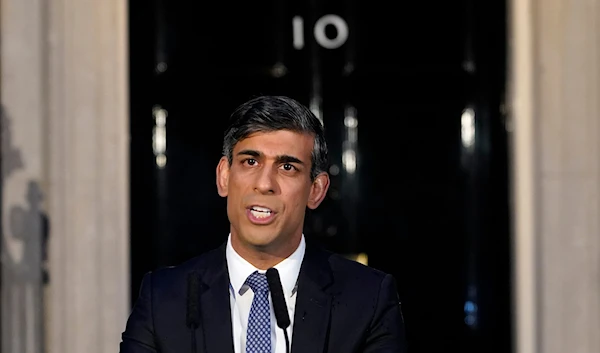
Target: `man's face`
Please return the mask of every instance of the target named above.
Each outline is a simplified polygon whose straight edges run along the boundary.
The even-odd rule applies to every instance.
[[[322,202],[329,185],[329,176],[324,172],[311,181],[311,155],[315,138],[311,135],[283,130],[255,133],[240,141],[234,146],[231,166],[226,157],[221,158],[217,170],[217,185],[220,196],[227,197],[227,211],[231,225],[232,243],[250,251],[260,251],[278,254],[295,250],[301,239],[306,207],[314,209]]]

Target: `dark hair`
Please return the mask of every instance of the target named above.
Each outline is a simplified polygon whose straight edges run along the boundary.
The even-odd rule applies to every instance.
[[[295,132],[312,134],[314,138],[311,163],[311,178],[314,179],[318,174],[327,170],[328,156],[327,146],[324,135],[324,127],[320,121],[308,108],[292,98],[281,96],[259,96],[248,101],[236,108],[230,117],[230,123],[224,135],[223,148],[222,154],[227,157],[231,166],[233,158],[233,151],[235,144],[253,133],[286,130]]]

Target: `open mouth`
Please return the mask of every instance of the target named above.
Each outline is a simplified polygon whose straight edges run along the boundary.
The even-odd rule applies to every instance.
[[[268,208],[256,206],[252,206],[250,209],[250,213],[255,217],[260,219],[267,218],[273,215],[274,212]]]
[[[252,223],[259,225],[265,225],[271,223],[276,217],[277,213],[270,209],[266,207],[260,206],[252,206],[247,209],[247,216]]]

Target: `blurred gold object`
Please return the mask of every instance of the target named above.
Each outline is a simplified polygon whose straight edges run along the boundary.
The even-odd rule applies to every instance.
[[[347,254],[345,257],[354,261],[356,261],[364,265],[368,265],[368,257],[366,253],[359,253],[357,254]]]

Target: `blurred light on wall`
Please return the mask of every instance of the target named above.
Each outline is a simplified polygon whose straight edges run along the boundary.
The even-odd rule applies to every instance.
[[[324,123],[323,120],[322,116],[321,99],[319,95],[313,95],[313,96],[310,101],[310,109],[314,115],[318,118],[322,125]]]
[[[271,75],[276,78],[280,78],[286,75],[288,71],[287,67],[282,63],[280,62],[278,62],[274,65],[273,65],[270,71]]]
[[[340,171],[340,169],[338,165],[334,164],[332,164],[329,169],[329,173],[334,176],[338,175]]]
[[[349,254],[344,256],[349,259],[360,263],[368,266],[368,255],[365,253],[359,253],[355,254]]]
[[[156,66],[155,70],[156,70],[157,73],[163,73],[167,70],[168,66],[169,65],[165,62],[159,62]]]
[[[464,305],[464,321],[467,326],[472,329],[477,329],[479,322],[479,316],[478,293],[476,285],[470,285],[468,289],[467,298]]]
[[[471,301],[467,301],[464,306],[465,318],[465,323],[469,326],[475,326],[477,323],[477,310],[478,312],[477,304]]]
[[[346,137],[343,143],[343,147],[342,162],[344,169],[347,173],[352,174],[356,171],[357,163],[356,151],[357,139],[357,131],[358,121],[356,115],[356,108],[352,106],[348,106],[345,110],[345,114],[344,123],[346,131]]]
[[[155,123],[153,130],[152,142],[153,144],[153,151],[156,158],[156,165],[160,168],[164,168],[167,162],[166,151],[167,144],[166,137],[166,121],[168,114],[166,110],[159,106],[155,106],[153,109],[153,115]]]
[[[475,113],[473,109],[469,107],[463,110],[461,118],[461,138],[463,146],[468,149],[474,145],[475,141]]]

